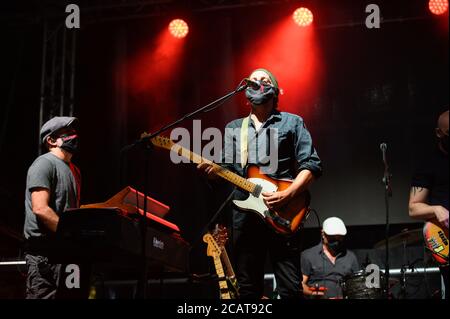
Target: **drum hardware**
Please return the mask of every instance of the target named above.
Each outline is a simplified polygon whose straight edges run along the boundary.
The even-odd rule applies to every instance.
[[[385,277],[380,273],[378,280],[378,285],[374,285],[372,286],[368,285],[368,281],[370,281],[369,275],[372,275],[372,273],[368,273],[364,270],[362,270],[345,277],[341,280],[341,286],[343,293],[344,299],[382,299],[384,295],[384,281]]]
[[[400,279],[400,296],[399,294],[400,299],[406,299],[407,293],[406,291],[407,285],[406,271],[410,268],[414,272],[414,265],[419,259],[413,262],[414,263],[409,263],[407,256],[407,244],[413,244],[422,241],[422,233],[419,229],[413,230],[409,230],[405,229],[397,236],[401,242],[403,254],[403,262],[402,266],[400,270],[401,274]]]
[[[393,248],[401,246],[403,247],[406,245],[412,245],[423,241],[422,229],[415,229],[411,230],[405,229],[398,234],[392,236],[388,238],[390,248]],[[385,244],[386,240],[381,240],[374,245],[374,249],[385,249]]]
[[[410,263],[408,262],[404,263],[400,269],[400,298],[405,299],[407,294],[406,292],[407,284],[407,279],[406,275],[409,269],[410,273],[412,273],[416,271],[416,269],[415,264],[419,261],[424,260],[421,258],[417,258],[414,262]],[[404,253],[404,258],[406,258],[406,248],[405,246]]]
[[[414,266],[417,260],[410,264],[407,258],[407,245],[412,245],[417,243],[422,242],[423,238],[422,233],[422,229],[412,229],[414,230],[403,229],[400,233],[392,236],[388,238],[390,248],[402,247],[403,255],[403,261],[402,265],[400,269],[400,298],[404,299],[406,296],[407,281],[406,274],[408,269],[414,272]],[[386,239],[376,243],[374,246],[375,249],[385,249]],[[389,289],[392,287],[389,279]]]

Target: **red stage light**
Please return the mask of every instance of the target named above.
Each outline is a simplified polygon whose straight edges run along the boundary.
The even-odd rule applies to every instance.
[[[188,24],[184,21],[180,19],[175,19],[171,21],[169,25],[169,30],[172,35],[177,38],[183,38],[188,34],[189,30]]]
[[[429,8],[432,13],[436,15],[440,15],[444,13],[448,10],[448,0],[430,0],[429,3]]]
[[[293,19],[296,24],[302,27],[305,27],[309,25],[313,22],[313,16],[312,12],[308,9],[303,7],[296,9],[294,13],[293,14]]]

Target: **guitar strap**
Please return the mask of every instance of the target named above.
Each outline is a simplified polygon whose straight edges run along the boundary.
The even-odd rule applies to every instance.
[[[241,167],[243,168],[246,166],[248,158],[248,130],[250,118],[251,114],[249,116],[243,119],[240,134],[240,142],[241,140],[240,147]]]

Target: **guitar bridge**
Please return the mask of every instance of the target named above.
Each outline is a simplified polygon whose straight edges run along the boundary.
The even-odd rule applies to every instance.
[[[292,223],[288,220],[283,218],[276,214],[275,214],[270,210],[266,210],[265,212],[265,216],[270,218],[277,224],[281,226],[286,228],[290,228],[291,224]]]

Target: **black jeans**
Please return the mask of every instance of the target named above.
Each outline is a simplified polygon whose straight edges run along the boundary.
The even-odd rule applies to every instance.
[[[26,254],[25,259],[27,267],[26,294],[26,299],[55,299],[58,285],[59,285],[61,272],[61,264],[50,264],[47,256]]]
[[[277,289],[281,298],[303,298],[302,287],[301,283],[302,277],[300,262],[301,258],[300,233],[288,238],[278,234],[272,229],[268,227],[262,219],[251,212],[244,213],[235,211],[235,221],[233,229],[233,253],[236,276],[238,281],[240,298],[262,298],[264,291],[264,268],[267,255],[269,255],[277,284]],[[248,214],[248,216],[237,216],[240,222],[236,223],[236,215],[241,214]]]
[[[63,264],[54,264],[50,262],[48,257],[43,255],[26,253],[25,258],[27,266],[26,295],[26,299],[87,299],[89,295],[91,269],[91,265],[88,264],[74,265],[80,268],[78,274],[74,272],[73,267]],[[72,286],[76,280],[79,280],[79,287]],[[79,278],[74,278],[79,275]]]

